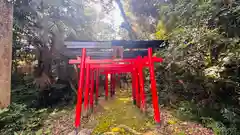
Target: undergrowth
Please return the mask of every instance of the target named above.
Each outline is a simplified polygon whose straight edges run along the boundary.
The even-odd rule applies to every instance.
[[[48,109],[46,108],[40,109],[29,107],[35,102],[37,101],[33,100],[36,98],[36,90],[32,88],[32,89],[24,87],[25,86],[19,86],[12,90],[12,101],[11,105],[7,108],[0,110],[0,132],[4,135],[12,135],[13,133],[17,135],[23,134],[25,135],[39,133],[36,131],[38,131],[44,119],[43,118],[48,115]]]
[[[43,100],[47,100],[43,98],[38,98],[41,96],[41,92],[40,92],[36,89],[32,83],[32,78],[27,78],[27,76],[23,76],[25,80],[21,79],[17,79],[12,85],[11,98],[11,103],[9,107],[4,109],[0,109],[0,131],[1,135],[37,135],[50,134],[50,129],[44,129],[44,131],[43,132],[42,126],[44,121],[49,115],[51,113],[56,111],[56,109],[59,110],[64,109],[64,108],[69,102],[64,104],[64,100],[61,99],[66,97],[60,97],[64,94],[58,94],[63,92],[60,90],[55,90],[59,93],[57,93],[53,89],[50,94],[55,94],[54,97],[50,96],[51,97],[44,97],[50,99],[54,98],[59,100],[54,100],[50,101],[53,103],[46,105],[42,104]]]
[[[232,111],[230,107],[228,108],[224,108],[219,111],[213,109],[208,107],[200,107],[195,104],[195,103],[187,101],[181,101],[175,111],[175,115],[182,120],[185,120],[196,121],[204,125],[205,127],[210,128],[213,130],[215,135],[236,135],[240,134],[239,130],[239,120],[240,116],[236,114]]]

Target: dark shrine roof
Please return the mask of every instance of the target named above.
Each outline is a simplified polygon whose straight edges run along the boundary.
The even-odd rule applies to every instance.
[[[163,48],[167,46],[167,41],[161,40],[138,41],[115,40],[111,41],[83,41],[75,40],[73,41],[65,41],[64,43],[66,48],[65,53],[67,56],[72,57],[81,56],[81,50],[82,48],[86,48],[87,50],[87,56],[90,56],[95,59],[110,58],[114,57],[113,56],[113,53],[111,49],[115,47],[120,47],[124,48],[123,57],[126,58],[131,58],[139,56],[147,56],[147,48],[153,48],[153,51]],[[128,50],[129,48],[130,50],[130,51]]]

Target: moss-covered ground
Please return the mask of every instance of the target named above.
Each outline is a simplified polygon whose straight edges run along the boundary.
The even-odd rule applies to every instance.
[[[132,129],[142,133],[147,131],[154,127],[154,123],[153,119],[149,117],[140,111],[140,109],[134,105],[133,104],[129,94],[125,91],[120,91],[114,98],[107,100],[109,101],[104,101],[100,102],[101,106],[103,106],[104,110],[105,111],[101,113],[95,118],[98,122],[97,126],[94,129],[94,134],[99,134],[110,131],[113,132],[122,132],[122,134],[134,134],[121,127],[121,125],[124,125],[131,128]]]
[[[131,97],[130,91],[123,91],[119,90],[114,97],[107,100],[102,96],[99,100],[99,104],[94,107],[93,113],[87,117],[83,117],[81,121],[81,130],[90,129],[92,135],[154,135],[214,135],[211,129],[205,128],[200,124],[188,121],[183,121],[174,116],[175,112],[161,107],[161,117],[162,123],[161,127],[157,128],[153,119],[153,113],[151,107],[148,107],[148,113],[142,113],[139,108],[133,105]],[[52,114],[50,116],[45,122],[45,129],[49,130],[50,135],[71,135],[70,132],[74,130],[74,125],[75,111],[73,107],[68,109],[62,110]],[[91,135],[89,134],[83,134],[86,135]]]

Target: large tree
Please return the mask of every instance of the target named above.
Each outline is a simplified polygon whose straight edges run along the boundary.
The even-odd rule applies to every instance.
[[[66,51],[62,41],[66,40],[112,40],[116,35],[116,26],[113,25],[111,20],[109,20],[108,16],[111,16],[113,8],[108,7],[107,9],[104,8],[106,4],[101,2],[100,0],[92,1],[88,0],[84,1],[74,0],[20,0],[14,2],[14,33],[16,33],[14,37],[14,47],[22,51],[26,50],[36,56],[36,59],[38,62],[34,75],[35,75],[36,83],[41,89],[45,89],[46,84],[52,84],[51,80],[54,80],[54,78],[63,79],[68,79],[69,73],[66,71],[58,71],[65,68],[59,68],[59,65],[63,65],[67,66],[68,49]],[[14,50],[15,54],[18,52]]]

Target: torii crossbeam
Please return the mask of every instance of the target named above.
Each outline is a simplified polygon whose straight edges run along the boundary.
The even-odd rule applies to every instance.
[[[133,100],[139,108],[143,111],[146,109],[145,102],[144,77],[143,72],[143,68],[148,68],[150,72],[151,89],[152,97],[152,103],[154,111],[154,118],[156,123],[160,124],[160,113],[158,101],[158,96],[156,87],[156,83],[154,69],[154,63],[158,62],[162,62],[163,60],[162,58],[152,57],[153,50],[150,46],[146,50],[148,54],[143,57],[140,55],[136,57],[132,58],[128,58],[124,59],[123,54],[120,59],[116,59],[116,56],[112,55],[112,59],[101,59],[92,59],[92,57],[87,55],[87,49],[82,47],[81,52],[81,57],[77,57],[76,59],[70,59],[68,64],[77,64],[80,69],[79,76],[79,83],[78,88],[76,109],[75,126],[77,128],[80,126],[81,120],[82,103],[83,93],[84,88],[84,110],[93,109],[95,103],[97,104],[98,99],[99,95],[99,78],[100,74],[105,75],[105,97],[107,101],[109,93],[108,86],[109,81],[108,79],[108,75],[111,74],[111,87],[110,96],[113,96],[115,93],[116,79],[116,75],[122,73],[131,73],[132,79],[132,96]],[[66,48],[73,48],[73,44],[68,43],[69,46]],[[106,46],[102,48],[107,48]],[[95,93],[95,98],[93,97]],[[85,83],[85,88],[84,86]]]

